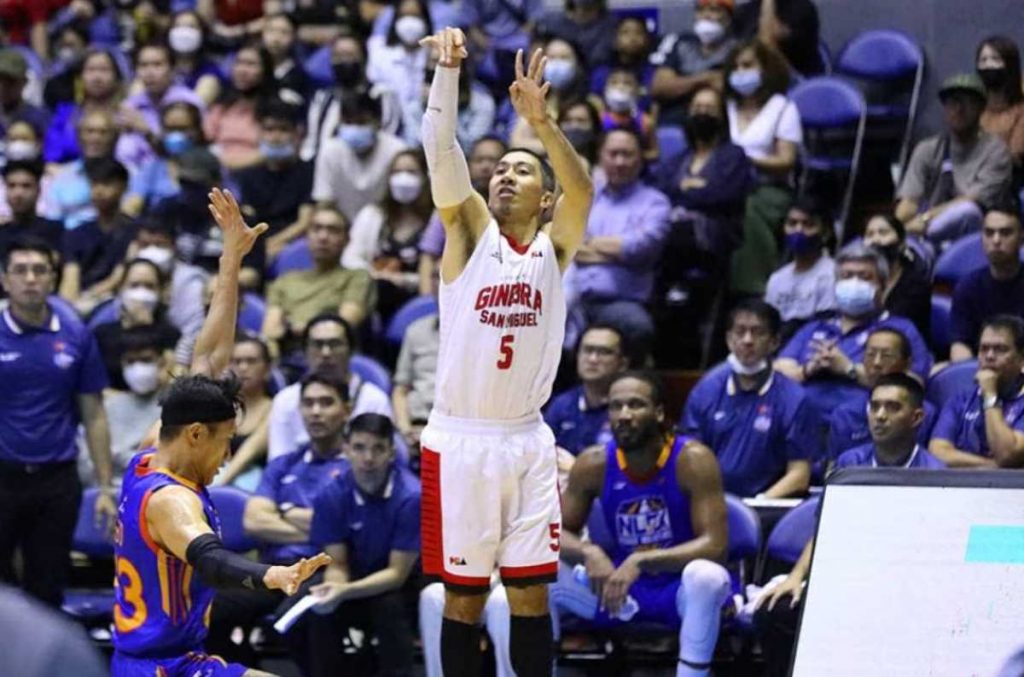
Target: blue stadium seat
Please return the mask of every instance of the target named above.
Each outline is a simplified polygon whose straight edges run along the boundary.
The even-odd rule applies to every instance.
[[[725,498],[726,502],[728,522],[728,539],[727,562],[739,566],[740,580],[741,584],[749,583],[745,563],[753,560],[759,555],[762,543],[762,531],[760,518],[754,510],[743,503],[741,498],[726,493]]]
[[[770,557],[793,565],[799,559],[807,543],[812,537],[816,527],[818,506],[820,501],[819,497],[813,497],[804,501],[787,512],[774,527],[766,542],[766,554]]]
[[[659,165],[674,163],[677,165],[688,148],[688,142],[682,128],[677,126],[660,126],[656,128],[656,135],[659,151]]]
[[[260,334],[266,309],[266,305],[264,299],[255,293],[249,292],[242,295],[241,306],[239,317],[239,326],[245,331],[254,334]]]
[[[950,332],[951,298],[945,295],[933,294],[931,301],[930,336],[930,342],[933,353],[940,359],[948,355],[951,342]]]
[[[982,237],[981,233],[971,233],[956,240],[940,254],[935,264],[934,277],[936,282],[954,285],[963,277],[969,273],[987,266],[988,262],[984,254],[981,241]]]
[[[269,268],[269,278],[273,279],[292,271],[312,269],[313,264],[308,244],[306,238],[300,238],[288,244],[273,261]]]
[[[386,393],[390,395],[392,388],[392,384],[391,377],[387,369],[383,365],[372,358],[359,354],[351,356],[350,363],[350,368],[353,373],[357,375],[364,381],[372,383],[380,388]]]
[[[120,315],[120,302],[118,298],[114,297],[104,301],[94,308],[88,318],[87,323],[88,328],[93,330],[100,325],[117,321]]]
[[[95,504],[100,492],[97,488],[89,488],[84,491],[72,541],[72,549],[96,560],[113,560],[113,544],[106,532],[96,526],[94,519]],[[68,614],[86,625],[103,624],[111,620],[114,601],[114,595],[112,587],[98,589],[68,589],[65,593],[62,609]]]
[[[964,391],[975,387],[975,375],[978,368],[977,360],[969,360],[950,364],[930,378],[926,390],[926,399],[940,409],[944,403],[957,394]]]
[[[403,305],[392,317],[385,330],[384,335],[386,341],[395,346],[400,346],[408,328],[413,322],[424,317],[438,313],[438,303],[435,297],[428,295],[424,295],[412,299]]]
[[[221,523],[223,544],[229,549],[236,552],[247,552],[258,547],[258,541],[246,534],[243,524],[243,518],[246,503],[250,495],[242,490],[229,486],[216,486],[208,489],[210,497],[217,511]]]
[[[843,227],[849,212],[863,145],[866,122],[866,106],[863,95],[857,89],[841,79],[827,76],[809,78],[790,90],[789,96],[799,110],[801,121],[806,133],[800,185],[805,187],[811,173],[838,174],[844,179],[845,186],[840,207],[836,215],[838,225],[837,240],[843,242]]]
[[[818,52],[824,68],[824,75],[831,75],[833,72],[833,57],[831,51],[826,42],[819,40],[818,45]]]
[[[317,88],[322,88],[329,87],[334,85],[334,80],[331,61],[330,45],[326,45],[311,53],[303,62],[303,67],[306,72]]]

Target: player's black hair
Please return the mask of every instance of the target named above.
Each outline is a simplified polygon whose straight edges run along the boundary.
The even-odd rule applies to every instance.
[[[924,388],[918,380],[908,374],[902,373],[894,373],[881,376],[873,387],[871,392],[873,393],[875,389],[886,386],[902,388],[907,392],[910,403],[914,408],[919,408],[923,406],[925,394]]]
[[[44,171],[44,167],[42,162],[38,160],[9,160],[2,170],[2,174],[5,179],[11,174],[17,172],[24,172],[33,175],[38,182],[42,178]]]
[[[980,341],[980,333],[987,329],[1001,330],[1009,332],[1013,340],[1015,348],[1018,353],[1024,353],[1024,320],[1017,316],[1006,314],[998,314],[985,319],[982,323],[979,335]]]
[[[87,158],[84,163],[85,174],[91,183],[108,183],[117,182],[127,186],[129,179],[129,173],[123,164],[117,160],[111,157]]]
[[[342,327],[351,351],[355,352],[356,344],[356,338],[354,330],[350,323],[335,312],[324,312],[313,317],[307,324],[303,332],[302,340],[303,346],[308,346],[311,331],[315,326],[325,322],[337,324]]]
[[[899,344],[900,356],[906,360],[910,360],[912,356],[912,346],[909,340],[905,334],[894,327],[882,326],[871,331],[868,335],[868,341],[870,337],[877,334],[889,334],[897,337]]]
[[[781,330],[782,323],[780,314],[776,308],[761,299],[754,298],[741,301],[735,305],[728,315],[726,330],[731,330],[739,313],[747,313],[755,315],[761,322],[765,324],[772,337],[777,337]]]
[[[118,341],[118,346],[121,356],[127,353],[148,350],[155,350],[159,356],[162,346],[161,335],[154,329],[154,325],[147,326],[138,326],[123,330],[120,335]]]
[[[240,396],[240,383],[231,373],[226,378],[215,379],[202,375],[191,375],[178,378],[171,383],[161,398],[160,404],[162,408],[160,438],[160,442],[169,442],[175,439],[185,427],[193,423],[215,424],[234,419],[238,411],[245,408]]]
[[[527,148],[521,147],[507,148],[503,156],[504,157],[512,153],[519,152],[528,154],[535,158],[538,162],[541,170],[542,184],[545,191],[554,192],[556,188],[556,180],[552,169],[548,161],[542,156],[536,152]]]
[[[350,394],[348,383],[339,375],[332,370],[322,369],[317,369],[305,375],[300,382],[300,394],[304,394],[306,389],[313,384],[318,384],[334,390],[338,395],[340,400],[346,404],[350,402]]]
[[[628,370],[615,376],[612,382],[612,385],[624,379],[633,379],[641,381],[645,383],[650,387],[653,405],[664,405],[664,387],[663,382],[660,377],[652,371],[646,370]]]
[[[14,252],[37,252],[44,255],[51,266],[55,267],[54,254],[50,246],[44,241],[37,237],[31,236],[22,236],[13,239],[7,246],[2,255],[2,263],[4,272],[8,271],[9,263]]]
[[[390,442],[393,438],[395,431],[394,423],[386,416],[375,413],[365,413],[357,416],[348,422],[345,435],[346,439],[350,439],[353,434],[361,432],[371,434],[382,438]]]

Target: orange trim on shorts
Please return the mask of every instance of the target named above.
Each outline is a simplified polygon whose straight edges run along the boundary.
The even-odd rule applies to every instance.
[[[499,567],[500,576],[504,579],[509,578],[513,579],[518,578],[528,578],[551,575],[557,575],[558,569],[558,562],[554,561],[545,564],[515,567]]]
[[[440,474],[440,457],[438,453],[422,446],[421,451],[421,560],[424,574],[430,576],[440,576],[447,581],[443,561],[443,542]]]

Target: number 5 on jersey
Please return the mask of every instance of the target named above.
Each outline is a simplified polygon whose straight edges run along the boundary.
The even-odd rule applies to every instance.
[[[511,367],[514,355],[513,343],[515,337],[511,334],[502,336],[499,349],[500,355],[496,365],[499,370],[506,370]]]

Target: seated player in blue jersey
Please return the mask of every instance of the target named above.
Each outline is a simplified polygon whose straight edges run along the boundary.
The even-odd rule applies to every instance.
[[[231,377],[219,381],[210,376],[224,370],[232,352],[238,298],[238,278],[240,263],[266,225],[248,229],[232,196],[215,189],[211,196],[211,211],[222,230],[224,248],[220,261],[218,290],[196,343],[192,374],[169,385],[163,401],[157,445],[135,456],[124,474],[115,541],[115,595],[112,673],[113,677],[149,677],[155,674],[171,677],[226,677],[266,675],[202,652],[214,588],[235,587],[278,589],[290,594],[330,559],[322,553],[288,567],[259,564],[228,551],[220,540],[218,516],[206,488],[228,455],[237,417],[238,383]]]
[[[762,300],[748,300],[737,305],[729,315],[726,338],[730,353],[726,362],[707,373],[690,393],[679,424],[680,430],[706,444],[717,456],[725,491],[744,497],[760,495],[775,498],[804,494],[809,484],[811,461],[820,455],[817,416],[802,387],[771,367],[770,358],[778,346],[781,321],[779,311]]]
[[[917,431],[924,418],[924,389],[914,377],[900,373],[881,376],[870,392],[868,414],[871,442],[846,452],[838,458],[837,468],[850,467],[940,469],[945,466],[917,443]],[[789,674],[793,645],[798,624],[804,584],[810,565],[813,543],[811,538],[789,575],[779,585],[764,593],[758,600],[754,620],[759,632],[766,665],[765,677],[784,677]]]
[[[310,440],[298,446],[296,450],[271,461],[264,471],[259,485],[246,504],[243,521],[246,533],[262,542],[260,561],[268,564],[289,565],[303,558],[314,556],[319,549],[309,543],[314,500],[321,490],[349,468],[349,462],[343,452],[344,432],[350,410],[348,384],[333,370],[315,370],[301,379],[300,412]],[[277,591],[263,590],[227,590],[216,593],[206,650],[233,661],[244,663],[254,661],[255,655],[248,642],[236,644],[229,638],[236,626],[248,630],[258,625],[267,614],[281,615],[292,605],[294,598],[287,598]]]
[[[678,677],[707,677],[720,626],[721,610],[731,591],[730,575],[722,565],[727,549],[727,512],[717,460],[709,448],[689,437],[666,435],[661,384],[651,375],[629,371],[612,382],[608,408],[615,438],[603,447],[592,447],[579,456],[573,468],[563,498],[563,525],[559,579],[550,591],[551,607],[556,619],[568,612],[599,628],[618,627],[629,620],[654,622],[680,629]],[[595,501],[600,500],[612,542],[603,546],[579,539]]]
[[[802,384],[825,422],[829,422],[834,409],[848,397],[862,392],[867,385],[862,361],[868,333],[881,326],[896,328],[907,338],[912,348],[911,371],[923,381],[927,378],[932,362],[927,346],[912,322],[906,318],[892,315],[883,309],[883,296],[889,276],[888,261],[876,251],[860,243],[852,243],[843,248],[836,258],[836,280],[835,294],[838,310],[836,316],[807,322],[783,348],[775,362],[776,369]]]
[[[614,327],[603,325],[592,325],[585,330],[580,338],[576,356],[576,369],[580,384],[553,397],[544,411],[544,419],[555,435],[557,445],[567,450],[575,456],[591,445],[606,443],[611,437],[607,406],[608,391],[612,379],[629,366],[628,350],[621,332]]]
[[[882,376],[895,373],[908,373],[911,364],[912,350],[910,343],[901,332],[894,328],[882,327],[872,331],[868,336],[863,361],[866,384],[872,388]],[[851,393],[848,399],[835,408],[832,415],[828,443],[828,460],[833,461],[845,451],[864,444],[869,438],[867,407],[870,393],[865,392],[855,394]],[[918,429],[918,442],[926,448],[938,414],[934,405],[925,400],[923,405],[925,417]]]
[[[350,629],[357,628],[365,633],[364,649],[369,646],[371,637],[376,637],[377,675],[400,676],[411,675],[413,658],[412,610],[415,603],[414,581],[410,578],[420,553],[420,487],[418,479],[396,461],[393,423],[384,415],[368,413],[353,418],[348,424],[345,452],[352,466],[327,485],[315,499],[310,539],[334,558],[324,574],[324,582],[312,587],[311,592],[319,602],[290,632],[307,641],[300,665],[306,677],[333,677],[350,674],[368,674],[356,668],[361,658],[346,652],[342,639],[351,636]]]
[[[945,403],[933,430],[929,451],[950,467],[1016,467],[1024,465],[1024,377],[1021,372],[1024,367],[1024,320],[1016,316],[998,315],[983,321],[978,348],[978,371],[975,378],[977,385],[958,394]]]

